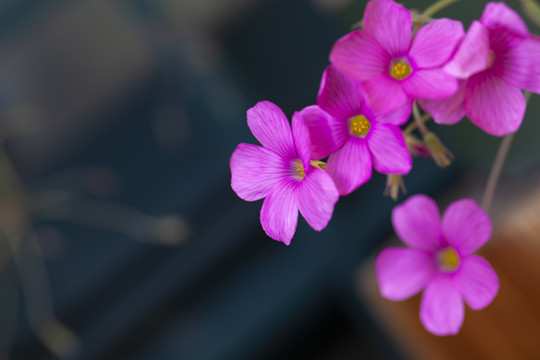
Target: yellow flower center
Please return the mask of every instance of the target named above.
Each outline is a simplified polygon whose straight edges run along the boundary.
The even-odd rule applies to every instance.
[[[302,163],[300,159],[293,161],[293,167],[294,173],[298,180],[302,180],[305,176],[304,169]]]
[[[401,60],[396,60],[392,61],[390,68],[390,75],[394,78],[398,80],[402,80],[409,76],[412,72],[412,69],[409,63],[406,59],[399,59]]]
[[[440,269],[447,272],[451,272],[456,270],[459,266],[461,262],[459,255],[452,247],[448,247],[438,252],[436,256],[438,264]]]
[[[357,115],[349,119],[349,130],[350,134],[359,137],[365,137],[369,131],[371,125],[369,121],[365,116],[361,115]]]

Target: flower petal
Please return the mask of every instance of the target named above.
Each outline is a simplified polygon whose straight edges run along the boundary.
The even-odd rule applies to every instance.
[[[292,122],[293,138],[298,156],[300,157],[305,173],[310,170],[310,162],[312,157],[311,150],[311,141],[308,129],[304,121],[303,117],[299,115],[296,111],[293,116]]]
[[[369,1],[366,7],[363,20],[363,25],[364,31],[374,37],[393,57],[404,56],[409,48],[412,30],[412,22],[410,12],[406,9],[393,1]]]
[[[463,255],[468,255],[476,250],[489,240],[492,230],[491,222],[486,212],[476,204],[476,202],[470,199],[464,199],[456,201],[449,205],[443,216],[442,223],[442,230],[444,237],[449,244],[454,247]]]
[[[473,21],[461,44],[452,59],[444,66],[444,70],[453,76],[461,79],[465,79],[472,75],[488,68],[490,59],[490,48],[489,31],[478,21]]]
[[[312,152],[312,158],[317,160],[325,157],[336,151],[347,141],[350,136],[347,127],[347,121],[334,117],[316,105],[312,105],[301,110],[299,114],[303,117],[306,125],[308,129],[311,140]]]
[[[419,250],[406,248],[391,247],[383,250],[377,257],[375,264],[376,275],[382,296],[388,299],[397,301],[406,299],[415,294],[425,287],[430,278],[436,270],[435,264],[431,255]]]
[[[247,119],[248,125],[252,133],[263,146],[270,149],[286,158],[291,158],[296,157],[295,149],[290,125],[283,111],[276,105],[268,101],[260,101],[252,108],[247,111]]]
[[[482,257],[476,255],[472,255],[464,259],[460,269],[454,276],[454,281],[463,298],[472,309],[477,310],[481,310],[491,303],[498,292],[499,286],[499,281],[495,272],[489,263]]]
[[[412,169],[412,158],[406,146],[403,134],[398,126],[387,124],[381,124],[373,123],[367,137],[369,147],[372,155],[374,168],[380,172],[386,174],[406,174]]]
[[[295,190],[298,183],[296,180],[287,177],[277,181],[269,191],[264,201],[261,209],[260,218],[262,226],[267,235],[275,240],[283,242],[287,245],[289,245],[297,227],[298,209],[296,199]]]
[[[327,112],[338,118],[345,120],[357,115],[361,114],[365,103],[364,96],[364,91],[359,81],[352,78],[336,68],[335,66],[328,66],[323,75],[317,99],[317,104]]]
[[[432,199],[425,195],[415,195],[400,205],[395,207],[392,212],[392,222],[395,232],[402,241],[413,248],[433,252],[439,249],[441,245],[441,233],[439,213],[436,203]]]
[[[455,49],[465,34],[462,23],[458,21],[447,19],[439,19],[431,22],[419,29],[413,40],[409,54],[417,66],[421,68],[431,68],[440,66],[449,60]]]
[[[375,120],[379,123],[388,124],[399,126],[407,122],[411,114],[413,105],[413,101],[409,100],[402,106],[393,111],[381,113],[374,113]]]
[[[408,77],[402,81],[404,91],[405,91],[410,98],[418,99],[439,100],[448,98],[456,93],[458,89],[458,80],[441,69],[437,67],[436,69],[422,70],[415,71]]]
[[[427,330],[436,335],[453,335],[458,333],[462,325],[464,318],[464,305],[460,294],[447,274],[441,274],[431,279],[425,290],[422,299],[420,313],[421,322]]]
[[[467,82],[464,105],[466,113],[472,122],[491,135],[502,136],[518,130],[522,122],[525,112],[526,104],[524,96],[520,89],[508,84],[488,71],[473,75]]]
[[[340,38],[334,45],[330,54],[330,59],[331,63],[352,77],[359,80],[365,80],[386,72],[390,63],[391,58],[387,51],[371,36],[360,30],[356,30]]]
[[[439,124],[452,125],[460,121],[465,116],[464,101],[466,90],[466,80],[459,80],[459,87],[457,92],[449,98],[441,100],[419,100],[418,103],[425,111],[432,115],[435,122]]]
[[[303,180],[296,189],[297,193],[298,207],[302,215],[313,229],[319,231],[326,227],[332,216],[335,204],[338,200],[339,194],[335,184],[329,174],[318,168],[312,167],[311,171],[307,174]]]
[[[400,82],[392,78],[387,74],[382,74],[364,82],[363,85],[368,97],[369,104],[375,113],[384,113],[393,111],[411,102],[410,99],[404,91]]]
[[[524,39],[528,37],[529,33],[525,23],[517,13],[502,2],[489,2],[485,8],[481,20],[482,24],[489,29],[490,37],[490,47],[497,55],[501,52],[505,52],[519,44]]]
[[[522,89],[536,93],[540,93],[540,66],[538,66],[538,59],[540,59],[540,38],[536,36],[531,36],[514,48],[500,56],[501,70],[501,75],[505,81],[512,85]]]
[[[230,159],[231,179],[231,187],[240,198],[247,201],[254,201],[265,197],[272,186],[276,182],[287,175],[287,160],[270,150],[256,145],[242,143],[237,146]]]
[[[341,196],[347,195],[371,178],[372,172],[372,161],[370,152],[366,140],[352,137],[338,150],[329,156],[327,167],[327,173],[333,178]]]
[[[501,27],[506,28],[517,34],[524,36],[528,36],[529,33],[526,25],[522,18],[512,9],[502,2],[489,2],[486,6],[482,15],[481,20],[483,25],[490,29],[497,29]]]

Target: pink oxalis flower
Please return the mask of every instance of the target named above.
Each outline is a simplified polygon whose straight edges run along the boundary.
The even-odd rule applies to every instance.
[[[420,101],[420,105],[427,111],[432,114],[435,121],[442,124],[455,124],[466,114],[473,123],[491,135],[502,136],[515,131],[520,127],[526,108],[526,102],[521,88],[536,93],[540,93],[540,68],[537,63],[540,58],[540,38],[528,32],[526,25],[519,15],[503,3],[491,2],[486,5],[481,20],[473,22],[452,60],[443,68],[450,74],[460,78],[460,90],[451,98],[441,101]]]
[[[324,72],[317,100],[318,105],[309,106],[300,112],[309,130],[313,154],[318,158],[323,158],[329,155],[326,170],[333,178],[341,195],[347,195],[371,178],[373,165],[380,173],[391,174],[407,174],[412,166],[411,156],[407,149],[404,137],[399,126],[406,122],[410,114],[410,108],[407,104],[394,111],[383,114],[373,111],[364,95],[364,90],[360,82],[348,76],[333,66],[329,66]]]
[[[296,229],[299,210],[311,227],[318,231],[322,230],[329,222],[339,195],[333,180],[325,171],[311,165],[312,156],[309,134],[302,118],[294,114],[292,124],[292,130],[286,117],[280,108],[268,101],[262,101],[247,111],[247,122],[252,133],[263,146],[242,143],[238,145],[230,159],[231,177],[231,186],[238,196],[247,201],[253,201],[265,198],[261,210],[260,218],[262,226],[268,236],[289,245]]]
[[[382,251],[376,259],[376,274],[382,295],[391,300],[403,300],[424,289],[420,312],[421,321],[426,329],[436,335],[446,335],[455,334],[460,330],[464,317],[464,307],[463,300],[474,310],[482,309],[491,303],[498,291],[499,285],[498,277],[488,262],[483,258],[472,253],[489,240],[492,228],[488,215],[472,200],[465,199],[454,202],[448,208],[440,221],[437,205],[432,199],[424,195],[416,195],[394,209],[392,215],[393,226],[397,234],[410,248],[391,247]]]
[[[380,112],[394,110],[416,99],[438,100],[450,97],[458,90],[458,82],[455,77],[442,70],[441,66],[449,60],[465,33],[461,22],[448,19],[435,20],[420,28],[412,38],[412,17],[409,11],[391,0],[373,0],[368,3],[363,17],[363,30],[356,30],[338,40],[331,51],[330,60],[333,64],[351,76],[364,82],[364,86],[373,109]]]

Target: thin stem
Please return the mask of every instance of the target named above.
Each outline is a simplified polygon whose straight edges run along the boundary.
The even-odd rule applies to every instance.
[[[417,125],[416,121],[411,123],[403,130],[404,135],[408,135],[417,128]],[[430,114],[426,113],[421,118],[421,122],[424,124],[432,118]]]
[[[422,14],[422,16],[427,17],[432,17],[434,14],[448,6],[458,1],[459,0],[441,0],[437,2],[428,7]]]
[[[494,195],[502,169],[511,145],[513,140],[515,136],[515,132],[507,135],[502,140],[497,153],[490,173],[488,179],[484,193],[482,203],[482,207],[488,214],[491,207]],[[531,92],[525,91],[524,94],[527,104],[533,94]]]
[[[510,133],[504,137],[501,143],[497,153],[490,173],[488,179],[484,194],[483,196],[482,207],[488,214],[492,203],[492,202],[499,178],[510,147],[516,133]]]
[[[425,125],[419,109],[417,104],[416,101],[413,105],[413,116],[417,127],[422,135],[422,136],[426,136],[429,132],[429,131]]]

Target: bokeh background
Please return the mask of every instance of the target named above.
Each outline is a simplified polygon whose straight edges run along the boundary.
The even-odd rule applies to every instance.
[[[358,290],[359,272],[392,233],[389,214],[395,203],[382,195],[387,178],[375,173],[372,181],[339,202],[329,226],[319,234],[308,227],[302,218],[290,247],[267,238],[259,223],[260,202],[248,203],[238,198],[230,188],[229,157],[239,142],[256,143],[246,124],[246,110],[262,99],[277,103],[287,115],[314,103],[332,44],[362,18],[365,0],[49,0],[5,0],[0,2],[0,167],[0,355],[2,359],[258,359],[401,359],[407,357],[389,336]],[[485,181],[499,141],[464,121],[453,128],[429,125],[457,157],[451,167],[441,170],[429,159],[415,159],[413,171],[404,180],[410,194],[421,192],[434,196],[451,192],[478,198],[478,188],[460,186]],[[534,96],[521,132],[517,136],[502,180],[520,184],[516,179],[537,178],[540,155],[536,138],[539,131],[537,100]],[[486,1],[461,1],[438,14],[463,20],[466,26],[481,14]],[[422,10],[431,2],[407,0],[405,6]],[[519,1],[508,1],[517,10]]]

